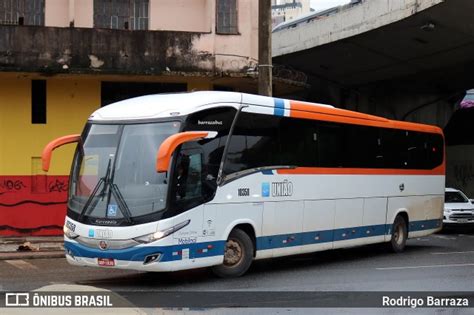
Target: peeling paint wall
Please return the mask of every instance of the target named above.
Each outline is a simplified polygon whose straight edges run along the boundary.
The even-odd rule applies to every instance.
[[[149,30],[156,30],[186,31],[203,32],[212,32],[211,25],[211,20],[209,14],[208,0],[162,0],[156,1],[150,0],[150,15]]]
[[[139,74],[159,74],[173,72],[204,72],[208,75],[239,72],[244,73],[256,66],[258,54],[258,2],[249,0],[238,1],[238,22],[239,34],[221,35],[215,33],[215,14],[216,6],[214,0],[203,0],[193,1],[191,6],[187,1],[150,1],[150,31],[131,31],[93,28],[93,0],[45,0],[45,19],[46,27],[33,27],[4,25],[0,27],[0,71],[18,71],[48,73],[88,73]],[[75,27],[69,26],[73,23]]]
[[[255,63],[254,57],[250,55],[250,45],[239,45],[241,38],[237,36],[216,40],[212,48],[214,34],[207,34],[180,32],[137,32],[103,29],[37,27],[12,26],[0,26],[0,71],[13,71],[36,72],[52,74],[57,73],[102,73],[125,74],[161,74],[171,72],[205,72],[218,73],[222,71],[235,72],[245,71],[249,64]]]

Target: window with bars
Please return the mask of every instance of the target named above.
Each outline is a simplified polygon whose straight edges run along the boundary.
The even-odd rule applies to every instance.
[[[29,25],[44,26],[44,16],[45,0],[0,0],[0,24],[7,25],[5,24],[14,25]]]
[[[94,0],[94,27],[101,28],[121,29],[140,30],[148,30],[149,12],[149,0]]]
[[[216,29],[216,33],[221,34],[238,34],[238,27],[237,4],[237,0],[217,0]]]

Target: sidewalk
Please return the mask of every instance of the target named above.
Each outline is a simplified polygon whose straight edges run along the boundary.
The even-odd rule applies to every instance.
[[[44,236],[40,237],[0,237],[0,260],[21,259],[50,258],[57,258],[64,257],[63,236]]]

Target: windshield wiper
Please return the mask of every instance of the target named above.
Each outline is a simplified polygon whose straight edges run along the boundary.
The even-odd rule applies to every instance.
[[[130,210],[127,205],[117,185],[113,184],[113,180],[114,174],[111,170],[111,158],[109,158],[106,173],[103,177],[100,178],[93,190],[80,214],[79,218],[81,221],[84,215],[89,215],[96,206],[100,198],[106,197],[107,187],[111,193],[117,201],[119,205],[119,209],[123,216],[127,221],[129,223],[133,223],[132,216]],[[103,183],[103,187],[98,196],[99,197],[94,200],[96,196],[98,191]],[[107,203],[108,205],[110,202],[110,194]],[[94,202],[92,206],[91,205]]]
[[[95,207],[97,204],[99,198],[96,199],[93,206],[91,207],[90,207],[98,191],[101,185],[104,184],[104,186],[101,192],[100,193],[100,197],[104,197],[107,187],[110,183],[108,178],[109,178],[111,167],[111,158],[109,158],[106,174],[102,177],[99,180],[95,186],[91,194],[85,204],[84,207],[81,212],[79,217],[79,221],[83,219],[84,215],[89,215],[90,213]],[[92,210],[88,212],[89,207]]]

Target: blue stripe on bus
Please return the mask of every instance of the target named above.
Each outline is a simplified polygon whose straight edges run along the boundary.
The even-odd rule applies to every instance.
[[[274,98],[274,115],[279,116],[284,116],[284,108],[285,110],[284,104],[284,100],[282,99]]]
[[[162,262],[182,260],[182,250],[189,249],[189,259],[209,257],[223,255],[225,247],[225,240],[220,241],[207,242],[188,244],[164,246],[138,246],[125,249],[115,250],[102,250],[85,246],[80,244],[66,241],[64,246],[67,251],[71,251],[73,255],[77,257],[100,258],[113,258],[118,260],[133,261],[144,261],[146,256],[159,253],[163,255],[160,261]],[[316,244],[341,241],[346,240],[351,240],[375,236],[390,235],[392,224],[381,224],[347,228],[341,228],[332,230],[314,231],[257,237],[256,244],[257,250],[264,250]],[[432,220],[423,220],[410,222],[409,227],[410,232],[434,229],[441,226],[443,220],[437,219]]]
[[[296,246],[317,244],[322,243],[326,243],[335,241],[350,240],[367,237],[378,236],[386,234],[386,226],[392,226],[383,224],[381,225],[364,226],[360,227],[344,228],[331,230],[315,231],[280,235],[266,236],[257,238],[257,250],[262,250],[280,248]]]
[[[392,224],[382,224],[378,225],[373,225],[357,227],[342,228],[331,230],[316,231],[297,233],[257,237],[257,250],[263,250],[299,246],[341,241],[358,239],[368,237],[387,235],[391,235],[391,230]],[[412,232],[433,229],[440,227],[442,220],[438,219],[430,220],[416,221],[409,223],[409,231]]]
[[[419,231],[433,229],[437,228],[441,226],[442,220],[423,220],[419,221],[416,221],[410,222],[409,227],[409,231]]]
[[[264,170],[262,171],[261,171],[263,175],[273,175],[273,170]]]
[[[223,255],[225,246],[225,241],[204,242],[200,243],[178,245],[162,246],[137,246],[125,249],[102,250],[85,246],[81,244],[65,241],[64,247],[66,251],[70,250],[75,257],[100,258],[113,258],[118,260],[133,261],[144,261],[145,257],[151,255],[160,253],[162,255],[161,262],[180,260],[182,259],[182,250],[189,249],[189,259],[209,257]],[[207,247],[212,246],[212,248]]]

